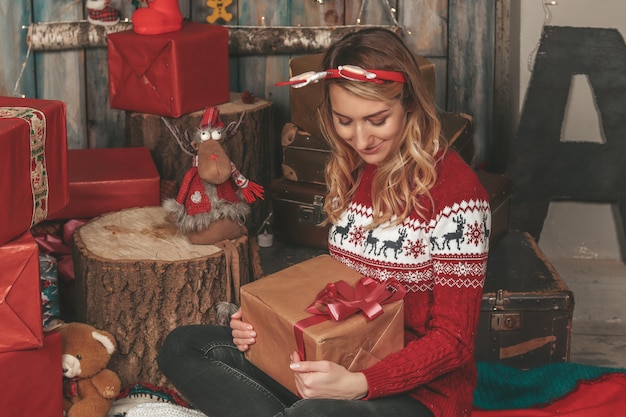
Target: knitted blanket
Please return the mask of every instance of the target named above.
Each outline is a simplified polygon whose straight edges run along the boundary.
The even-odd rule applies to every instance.
[[[573,363],[555,363],[528,370],[521,370],[496,363],[478,363],[478,385],[474,395],[474,409],[473,417],[510,417],[553,416],[562,415],[581,417],[622,415],[626,409],[626,369],[597,367]]]

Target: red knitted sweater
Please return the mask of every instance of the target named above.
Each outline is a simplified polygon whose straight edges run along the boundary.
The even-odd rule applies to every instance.
[[[329,237],[329,249],[332,256],[364,275],[383,281],[392,277],[402,281],[408,290],[405,299],[405,348],[363,371],[368,381],[369,390],[366,400],[407,392],[430,408],[436,417],[470,416],[473,392],[477,383],[476,367],[474,359],[474,342],[487,263],[489,233],[491,217],[487,194],[470,167],[453,151],[448,151],[438,166],[438,180],[431,193],[435,206],[425,221],[415,214],[398,226],[390,227],[379,226],[370,232],[365,228],[371,221],[371,185],[376,166],[367,166],[355,197],[339,222],[332,226]],[[423,199],[422,206],[431,207],[430,199]]]

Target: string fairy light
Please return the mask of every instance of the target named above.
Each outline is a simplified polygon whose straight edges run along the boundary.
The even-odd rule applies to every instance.
[[[15,97],[20,97],[24,98],[25,96],[24,94],[18,93],[18,89],[20,88],[21,81],[31,53],[32,48],[30,42],[28,44],[28,48],[26,53],[25,58],[21,65],[21,68],[15,83],[12,95]],[[27,27],[22,27],[22,29],[27,29]]]
[[[552,16],[550,11],[549,6],[555,6],[558,4],[557,1],[552,1],[540,0],[544,13],[544,18],[541,30],[542,33],[544,27],[550,24]],[[532,73],[534,62],[535,57],[540,45],[541,40],[539,40],[535,46],[531,51],[528,56],[527,61],[527,67],[528,71]]]
[[[404,30],[407,34],[412,35],[411,31],[400,25],[396,17],[397,9],[391,6],[389,0],[381,0],[387,11],[394,25]],[[362,17],[364,12],[364,8],[367,0],[362,0],[360,5],[359,10],[356,21],[356,24],[359,25],[362,23]]]
[[[28,46],[25,58],[21,65],[20,71],[16,80],[12,94],[12,96],[17,97],[25,98],[26,96],[22,93],[17,93],[20,87],[24,72],[27,66],[32,49],[32,46],[30,42],[27,42]],[[78,4],[83,2],[81,0],[73,0],[62,7],[55,9],[51,15],[52,18],[56,18],[58,14],[58,16],[62,16]],[[28,30],[30,26],[23,25],[21,30]]]

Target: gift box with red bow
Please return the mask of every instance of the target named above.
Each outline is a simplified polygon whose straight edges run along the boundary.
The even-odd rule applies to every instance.
[[[112,108],[172,117],[176,117],[229,101],[229,72],[228,29],[222,26],[191,22],[184,22],[181,30],[155,35],[140,35],[131,30],[108,34],[108,59],[110,104]]]
[[[4,415],[15,417],[62,417],[63,381],[61,361],[62,353],[62,345],[61,336],[58,331],[44,333],[42,348],[0,353],[0,409]]]
[[[0,245],[16,238],[36,224],[48,218],[67,204],[68,196],[66,116],[66,105],[60,101],[6,97],[0,97],[0,146],[3,150],[0,155]]]
[[[327,255],[322,255],[290,267],[241,287],[241,305],[244,321],[252,324],[258,336],[246,355],[251,362],[290,390],[296,393],[293,371],[289,369],[291,352],[297,351],[303,360],[331,360],[353,371],[358,371],[375,363],[389,354],[398,351],[404,347],[403,287],[395,281],[380,284],[361,275]]]

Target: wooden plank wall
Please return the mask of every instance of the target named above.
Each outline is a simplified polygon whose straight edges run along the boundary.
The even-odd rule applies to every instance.
[[[0,95],[21,94],[30,97],[62,100],[68,105],[68,141],[70,148],[117,147],[124,145],[125,112],[108,108],[108,72],[105,48],[48,52],[31,52],[16,91],[14,87],[27,54],[26,30],[22,28],[32,22],[43,22],[84,19],[86,11],[81,0],[0,0],[0,85]],[[495,3],[488,0],[463,1],[459,0],[388,0],[397,11],[395,17],[402,28],[402,36],[413,51],[432,60],[436,66],[436,99],[439,109],[464,112],[474,115],[477,162],[489,166],[493,157],[493,108]],[[233,15],[231,21],[217,20],[216,24],[248,26],[327,26],[356,24],[359,17],[361,24],[393,25],[394,21],[386,6],[387,0],[271,0],[234,0],[227,10]],[[273,103],[275,122],[279,132],[283,124],[289,120],[289,92],[287,88],[275,88],[274,82],[288,78],[288,63],[291,55],[230,57],[230,85],[232,91],[248,91]],[[192,21],[204,22],[213,11],[204,0],[179,0],[183,15]],[[132,16],[133,8],[129,0],[112,0],[124,19]]]

